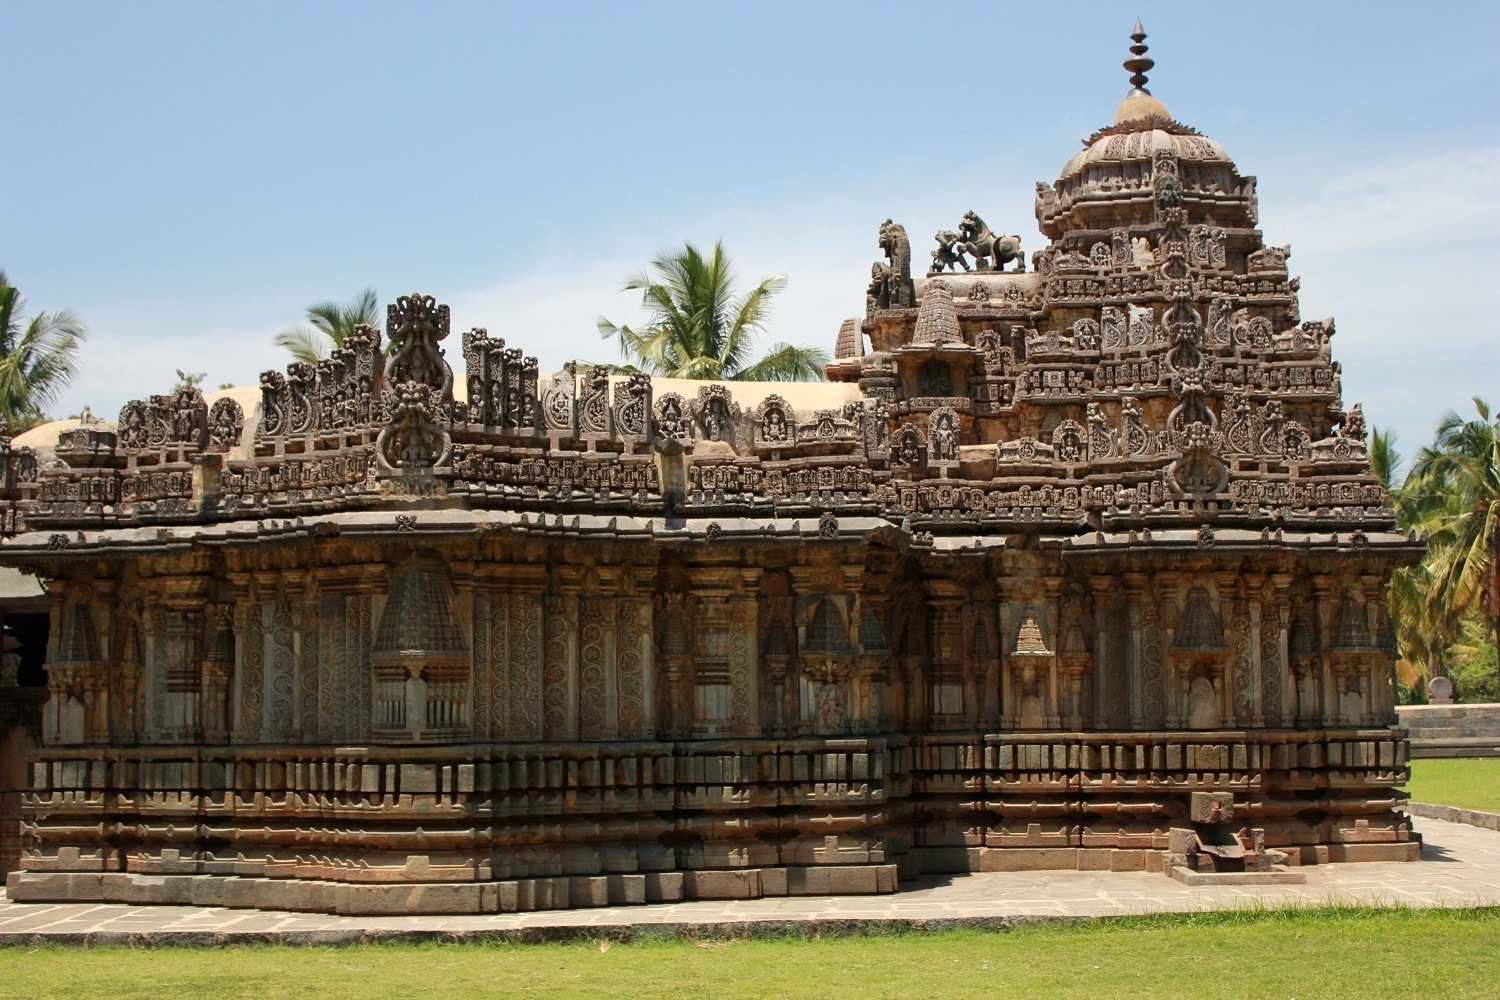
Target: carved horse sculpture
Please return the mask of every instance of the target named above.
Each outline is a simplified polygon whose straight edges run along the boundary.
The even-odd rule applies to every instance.
[[[1017,273],[1025,272],[1025,263],[1019,235],[995,235],[978,215],[971,211],[965,214],[960,224],[959,234],[964,242],[964,250],[975,258],[975,267],[981,271],[1002,271],[1007,263],[1013,260],[1017,261]]]

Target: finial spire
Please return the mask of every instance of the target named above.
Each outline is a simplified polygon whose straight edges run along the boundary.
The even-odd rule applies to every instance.
[[[1146,33],[1138,17],[1130,37],[1134,43],[1130,48],[1132,57],[1123,63],[1124,68],[1131,72],[1130,82],[1133,88],[1131,95],[1150,95],[1145,86],[1148,80],[1146,73],[1154,67],[1154,61],[1145,55],[1149,48],[1145,43]]]

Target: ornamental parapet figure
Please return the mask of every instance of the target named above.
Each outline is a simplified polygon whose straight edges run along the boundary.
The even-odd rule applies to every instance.
[[[913,279],[906,228],[886,220],[862,318],[842,324],[826,384],[693,383],[568,364],[555,373],[482,327],[461,336],[457,377],[445,351],[451,310],[429,294],[404,295],[388,310],[389,355],[377,330],[359,329],[324,361],[263,374],[258,385],[205,396],[189,387],[127,403],[114,426],[88,418],[38,448],[0,432],[0,560],[46,581],[52,632],[46,729],[26,800],[27,850],[9,898],[196,902],[364,913],[425,910],[475,912],[812,892],[890,892],[919,873],[1040,866],[1155,868],[1189,811],[1189,788],[1255,816],[1254,848],[1312,862],[1414,859],[1418,847],[1394,790],[1405,779],[1406,740],[1394,724],[1393,652],[1383,586],[1392,569],[1416,558],[1370,468],[1363,410],[1343,402],[1331,320],[1302,321],[1286,249],[1264,245],[1253,184],[1217,142],[1176,121],[1145,88],[1143,31],[1137,31],[1126,100],[1035,197],[1042,244],[1031,257],[973,213],[937,237],[931,273]]]

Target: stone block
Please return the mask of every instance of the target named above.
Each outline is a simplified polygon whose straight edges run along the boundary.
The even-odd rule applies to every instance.
[[[684,873],[684,892],[686,898],[700,900],[725,900],[758,898],[762,895],[759,870],[740,870],[736,871],[692,871]]]
[[[1380,844],[1372,843],[1360,843],[1332,844],[1320,847],[1326,853],[1327,861],[1336,863],[1357,862],[1420,861],[1420,844],[1413,842]]]
[[[343,915],[466,914],[483,912],[483,885],[476,883],[428,883],[416,884],[352,885],[341,888],[338,912]]]
[[[1026,848],[1022,849],[987,849],[983,851],[980,870],[990,872],[1057,870],[1077,870],[1077,848]]]
[[[569,879],[569,905],[574,908],[600,907],[609,905],[609,879],[605,876],[574,876]]]
[[[1204,792],[1196,791],[1191,793],[1190,799],[1189,818],[1193,823],[1203,823],[1232,822],[1234,815],[1234,802],[1232,793],[1224,792]]]
[[[836,895],[859,895],[874,894],[879,890],[875,866],[861,865],[826,869],[829,876],[829,891]]]
[[[827,895],[833,892],[829,868],[820,866],[813,867],[795,867],[786,869],[786,890],[788,895]]]
[[[611,905],[626,905],[643,904],[647,902],[646,893],[646,884],[647,876],[642,874],[613,874],[606,877],[608,901]]]
[[[432,765],[402,763],[400,767],[400,789],[404,795],[420,794],[435,794],[437,790],[437,780],[436,767]]]
[[[760,868],[762,895],[766,897],[784,896],[788,894],[789,869],[781,867]]]
[[[1168,830],[1168,851],[1174,854],[1180,854],[1184,855],[1194,853],[1198,848],[1198,840],[1195,832],[1188,828],[1180,827],[1173,827]]]
[[[683,872],[658,872],[644,874],[646,902],[676,902],[685,899],[685,877]]]
[[[9,874],[6,879],[7,897],[14,902],[77,902],[98,901],[102,899],[102,875],[95,873],[76,873],[15,871]]]

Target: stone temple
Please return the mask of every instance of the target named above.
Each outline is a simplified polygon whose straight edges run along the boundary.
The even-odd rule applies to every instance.
[[[1302,319],[1286,248],[1263,243],[1254,186],[1219,143],[1174,120],[1144,85],[1150,63],[1138,29],[1125,101],[1035,196],[1042,246],[1028,255],[972,212],[936,237],[925,276],[901,224],[884,223],[862,317],[843,324],[826,385],[696,384],[568,367],[549,377],[521,350],[476,328],[450,341],[450,309],[421,294],[398,299],[382,332],[361,331],[323,362],[264,373],[259,389],[205,397],[192,387],[126,404],[116,424],[85,422],[62,433],[49,455],[3,442],[4,562],[44,581],[50,625],[40,746],[29,754],[14,900],[119,900],[368,912],[488,912],[793,894],[894,892],[918,874],[1026,869],[1157,869],[1194,792],[1217,794],[1294,864],[1415,859],[1419,850],[1401,806],[1407,744],[1394,715],[1393,642],[1382,595],[1389,570],[1416,557],[1370,471],[1361,409],[1343,404],[1331,320]]]

